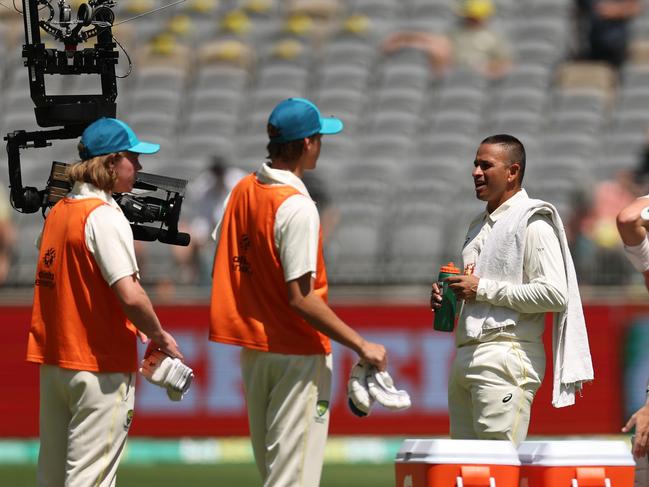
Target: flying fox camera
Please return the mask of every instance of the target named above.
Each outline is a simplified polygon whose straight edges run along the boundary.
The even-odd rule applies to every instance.
[[[112,33],[112,27],[115,17],[113,10],[115,2],[111,0],[92,0],[79,6],[74,20],[71,7],[63,0],[57,0],[58,16],[52,0],[23,0],[23,12],[26,42],[22,52],[25,65],[29,72],[30,95],[35,105],[36,122],[42,127],[81,125],[85,126],[101,117],[115,117],[117,91],[115,69],[118,59],[118,54]],[[51,95],[46,92],[45,75],[98,75],[101,80],[101,93],[78,95]],[[40,38],[41,29],[63,44],[64,49],[46,49]],[[96,37],[96,42],[93,47],[78,50],[78,45]]]
[[[22,0],[25,41],[22,51],[24,63],[29,73],[29,87],[37,124],[48,129],[40,131],[16,130],[6,135],[11,205],[21,213],[35,213],[41,209],[43,213],[70,190],[64,163],[54,162],[47,187],[43,191],[33,187],[23,187],[19,152],[24,149],[43,148],[52,145],[52,140],[78,138],[89,124],[102,117],[116,118],[117,89],[115,68],[118,61],[117,43],[112,33],[116,0],[92,0],[80,4],[75,13],[66,0]],[[133,193],[115,195],[116,200],[131,223],[135,239],[188,246],[190,235],[178,232],[177,226],[187,181],[140,172]],[[70,94],[60,95],[47,93],[46,78],[57,75],[67,76],[88,75],[99,77],[101,90],[93,94]],[[41,30],[62,44],[62,49],[46,48],[41,39]],[[79,44],[90,44],[94,39],[94,46],[80,49]],[[160,221],[160,228],[145,225]]]

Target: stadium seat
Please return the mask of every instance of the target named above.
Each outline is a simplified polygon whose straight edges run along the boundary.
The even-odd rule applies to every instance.
[[[616,74],[610,66],[602,62],[571,61],[564,63],[557,68],[557,73],[556,80],[558,88],[569,89],[582,89],[587,88],[600,90],[607,95],[611,93],[617,83]]]
[[[357,92],[363,92],[367,86],[371,72],[368,66],[352,64],[332,64],[334,65],[325,64],[321,69],[320,75],[316,81],[317,87],[321,90],[328,89],[353,90]]]
[[[472,135],[477,131],[481,121],[479,112],[475,112],[463,110],[458,110],[449,109],[436,113],[432,118],[432,123],[423,127],[423,132],[429,134],[457,134]]]
[[[369,103],[374,112],[397,112],[409,114],[413,116],[419,116],[426,97],[426,92],[416,88],[412,89],[402,86],[385,86],[372,91]]]
[[[483,90],[471,87],[461,86],[456,87],[444,85],[437,93],[433,94],[433,105],[432,109],[437,112],[450,111],[465,111],[471,113],[480,113],[483,107],[485,100],[485,93]]]
[[[446,260],[445,252],[447,247],[446,242],[449,236],[446,230],[446,216],[444,207],[432,207],[428,205],[424,205],[418,210],[413,209],[408,212],[408,216],[391,221],[389,236],[387,243],[386,260],[387,274],[394,284],[431,284],[436,269],[442,260]]]
[[[522,64],[518,62],[514,64],[511,70],[500,83],[504,90],[523,87],[545,90],[549,88],[551,70],[549,66],[534,64]]]
[[[496,133],[509,133],[516,136],[522,133],[527,134],[537,133],[541,127],[544,119],[541,112],[532,110],[528,111],[517,109],[509,109],[503,108],[494,113],[487,123],[485,127]]]
[[[393,88],[398,87],[404,89],[415,89],[423,91],[428,88],[431,78],[431,71],[428,65],[422,63],[421,59],[417,60],[399,61],[397,55],[392,55],[377,67],[377,76],[380,86]]]
[[[419,156],[441,158],[458,158],[461,160],[472,160],[478,143],[465,134],[434,134],[422,138],[417,141],[417,152]]]
[[[390,110],[377,110],[371,116],[370,120],[366,129],[368,133],[378,136],[385,136],[389,137],[393,134],[414,136],[418,128],[419,120],[418,113]]]

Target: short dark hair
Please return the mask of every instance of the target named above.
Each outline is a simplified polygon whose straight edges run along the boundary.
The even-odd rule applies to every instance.
[[[520,175],[519,182],[522,183],[525,171],[526,163],[526,154],[525,149],[521,141],[512,135],[506,134],[497,134],[485,138],[481,143],[481,145],[486,144],[499,144],[504,146],[509,155],[509,164],[518,163],[520,167]]]
[[[304,139],[299,139],[286,142],[274,142],[271,140],[267,145],[267,150],[268,152],[267,159],[272,160],[277,159],[291,163],[297,161],[301,156],[304,150]],[[269,123],[267,129],[269,136],[273,136],[273,134],[279,133],[278,129]],[[306,138],[310,139],[316,137],[318,133]]]

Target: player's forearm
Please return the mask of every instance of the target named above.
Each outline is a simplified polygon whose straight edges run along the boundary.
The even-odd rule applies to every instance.
[[[137,280],[133,276],[129,276],[117,281],[112,287],[117,297],[123,311],[128,319],[141,331],[154,341],[157,342],[162,339],[163,329],[155,312],[152,304],[148,296]]]
[[[643,209],[649,206],[649,198],[642,197],[637,199],[621,211],[617,216],[616,220],[618,231],[625,245],[630,246],[638,246],[647,236],[646,223],[640,216]]]
[[[292,308],[303,318],[317,330],[330,338],[360,354],[361,354],[366,341],[353,329],[343,322],[319,296],[312,292],[304,296],[296,297],[290,301]]]
[[[493,305],[506,307],[522,313],[559,312],[565,310],[567,303],[567,291],[559,289],[547,281],[539,280],[529,283],[517,285],[506,282],[481,278],[476,300],[487,302]]]

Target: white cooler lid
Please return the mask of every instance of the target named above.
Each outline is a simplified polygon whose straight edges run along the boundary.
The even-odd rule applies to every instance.
[[[526,441],[521,443],[518,450],[522,465],[567,466],[630,466],[635,464],[629,445],[622,441],[565,440],[561,441]]]
[[[520,463],[517,452],[512,443],[508,441],[484,440],[422,439],[405,439],[396,457],[396,462],[405,462],[435,464],[469,464],[482,465],[486,464],[519,466]]]

